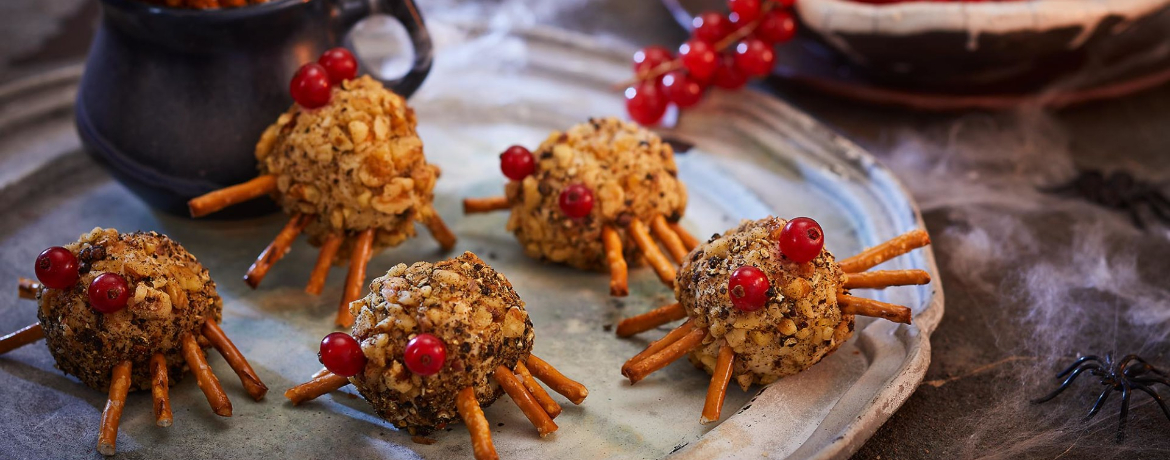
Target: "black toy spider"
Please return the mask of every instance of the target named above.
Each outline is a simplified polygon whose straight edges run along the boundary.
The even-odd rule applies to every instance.
[[[1135,179],[1130,173],[1123,171],[1113,171],[1107,178],[1100,170],[1082,170],[1076,178],[1065,184],[1046,190],[1048,192],[1082,197],[1088,201],[1112,209],[1127,212],[1135,226],[1142,230],[1146,227],[1139,211],[1139,206],[1145,204],[1150,213],[1164,224],[1170,225],[1170,200],[1155,184]]]
[[[1084,356],[1076,360],[1073,364],[1056,376],[1065,379],[1055,391],[1034,401],[1039,404],[1051,400],[1068,388],[1079,375],[1086,372],[1101,378],[1100,383],[1106,387],[1099,395],[1094,405],[1086,416],[1086,420],[1097,414],[1110,395],[1115,391],[1121,391],[1122,396],[1121,409],[1116,441],[1120,443],[1125,439],[1125,428],[1128,415],[1130,391],[1138,390],[1149,394],[1158,404],[1169,421],[1170,411],[1165,401],[1152,387],[1157,383],[1170,387],[1167,372],[1157,369],[1138,356],[1130,354],[1117,361],[1113,359],[1112,353],[1106,353],[1104,360],[1094,355]]]

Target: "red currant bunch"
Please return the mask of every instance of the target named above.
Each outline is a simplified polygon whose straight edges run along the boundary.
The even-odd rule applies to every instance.
[[[333,48],[322,54],[316,63],[307,63],[298,69],[290,83],[290,93],[293,99],[301,106],[310,109],[322,107],[330,101],[332,87],[346,80],[356,77],[358,65],[356,59],[353,54],[344,48]]]
[[[725,89],[737,89],[744,86],[750,78],[763,77],[770,73],[776,62],[775,46],[791,40],[796,33],[796,23],[791,10],[795,0],[728,0],[729,15],[711,11],[699,14],[692,20],[692,37],[678,48],[677,56],[672,56],[666,49],[659,46],[649,46],[635,53],[633,63],[635,77],[625,90],[626,106],[630,118],[643,125],[657,124],[671,104],[683,110],[696,104],[711,85]]]

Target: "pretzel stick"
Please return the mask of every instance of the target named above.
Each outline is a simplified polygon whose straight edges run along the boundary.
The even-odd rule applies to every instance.
[[[497,197],[479,198],[465,198],[463,202],[463,209],[465,214],[482,213],[508,209],[511,205],[506,196],[495,196]]]
[[[322,245],[316,262],[304,292],[314,295],[320,295],[322,291],[335,256],[344,239],[343,234],[330,234],[326,238]]]
[[[557,426],[549,415],[526,389],[511,371],[503,365],[498,365],[494,373],[494,378],[536,428],[541,438],[557,430]]]
[[[243,183],[223,188],[192,199],[188,203],[191,217],[201,217],[220,210],[232,205],[251,200],[273,192],[277,187],[276,175],[263,175]]]
[[[116,451],[115,447],[119,424],[131,382],[131,371],[132,363],[124,360],[113,368],[107,403],[103,411],[100,426],[97,449],[100,454],[111,457]]]
[[[689,352],[701,346],[706,330],[695,328],[680,339],[658,352],[635,363],[623,372],[633,385],[655,371],[665,367]]]
[[[730,379],[735,356],[731,347],[724,342],[720,348],[715,368],[708,390],[700,421],[701,424],[707,424],[717,421],[720,417]]]
[[[257,259],[249,268],[244,277],[244,281],[252,288],[256,288],[274,264],[286,254],[297,237],[311,220],[311,216],[300,214],[295,214],[269,245],[264,249]]]
[[[44,332],[39,322],[38,322],[6,335],[0,338],[0,354],[4,354],[15,349],[44,338]]]
[[[677,302],[650,311],[645,313],[623,319],[617,326],[616,333],[618,337],[628,337],[657,327],[676,320],[686,318],[686,313],[682,306]]]
[[[554,391],[564,396],[576,405],[580,405],[587,396],[588,392],[587,388],[581,384],[566,377],[546,362],[534,355],[529,354],[526,362],[529,369],[534,376],[548,386]]]
[[[554,419],[560,414],[562,410],[559,404],[555,402],[539,383],[536,381],[523,362],[517,362],[515,372],[528,391],[537,401],[551,418]]]
[[[657,244],[652,240],[644,223],[635,218],[630,221],[628,229],[632,237],[647,261],[654,269],[658,275],[661,281],[669,287],[673,287],[676,274],[674,267],[666,258],[660,250]]]
[[[152,388],[153,404],[156,421],[156,425],[162,427],[168,427],[172,425],[173,419],[169,395],[169,382],[168,367],[166,361],[165,355],[156,352],[151,358],[150,365],[152,380]]]
[[[331,372],[328,369],[323,367],[319,370],[313,374],[312,373],[311,379],[315,379],[328,374]]]
[[[679,235],[671,229],[662,215],[657,215],[649,222],[654,235],[666,248],[672,259],[678,264],[682,264],[689,252],[686,248]]]
[[[470,432],[475,460],[498,460],[499,457],[491,440],[490,427],[479,404],[472,387],[466,387],[458,393],[456,401],[459,414]]]
[[[885,270],[847,274],[843,286],[846,289],[872,288],[881,289],[891,286],[918,285],[928,284],[931,280],[930,276],[925,270]]]
[[[31,300],[35,300],[37,293],[40,289],[42,287],[40,283],[36,281],[22,277],[19,278],[18,293],[19,298]]]
[[[665,336],[657,341],[653,342],[645,349],[624,363],[621,370],[622,374],[625,375],[630,367],[649,356],[653,355],[687,335],[694,327],[694,319],[690,319],[670,332]]]
[[[898,323],[911,324],[911,317],[912,313],[910,309],[904,306],[886,303],[871,299],[851,296],[849,295],[837,295],[837,301],[840,309],[843,314],[849,314],[883,318]]]
[[[256,401],[262,400],[268,390],[266,386],[260,379],[245,358],[214,320],[209,318],[205,321],[202,331],[203,335],[225,359],[231,368],[235,371],[248,394]]]
[[[887,260],[909,252],[914,249],[930,244],[929,234],[922,230],[912,230],[864,251],[854,256],[839,262],[842,270],[846,273],[858,273],[869,269]]]
[[[456,242],[456,237],[446,225],[440,216],[432,210],[430,214],[426,218],[422,219],[424,225],[428,230],[444,251],[448,251],[452,249]]]
[[[669,223],[670,228],[678,235],[684,246],[688,251],[692,250],[700,244],[700,243],[693,235],[688,232],[678,223]]]
[[[361,288],[365,281],[367,265],[372,254],[372,247],[375,229],[371,228],[361,232],[355,242],[351,255],[350,264],[344,288],[343,295],[335,322],[339,327],[350,327],[355,320],[349,309],[349,304],[361,297]]]
[[[621,239],[617,232],[611,227],[607,225],[602,227],[602,238],[606,254],[606,258],[610,273],[610,294],[613,296],[623,297],[628,295],[628,269],[627,264],[624,258]]]
[[[214,412],[218,415],[228,417],[232,416],[232,405],[222,388],[219,381],[210,368],[203,353],[192,334],[186,333],[181,337],[182,353],[189,367],[196,378],[198,386],[204,394]]]
[[[294,406],[306,401],[314,399],[330,392],[335,391],[351,383],[348,378],[334,374],[330,372],[326,372],[320,376],[314,378],[310,381],[291,388],[284,393],[284,396],[291,401]]]

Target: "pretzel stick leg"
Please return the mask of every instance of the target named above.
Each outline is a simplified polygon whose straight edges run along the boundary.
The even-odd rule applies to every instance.
[[[890,286],[919,285],[928,284],[931,279],[929,274],[923,270],[882,270],[847,274],[843,287],[847,289],[857,289],[864,288],[883,289]]]
[[[479,404],[472,387],[466,387],[457,394],[457,409],[470,433],[471,437],[474,456],[476,460],[498,460],[499,457],[491,440],[490,427]]]
[[[209,318],[205,322],[202,331],[203,335],[225,359],[231,368],[235,371],[248,394],[256,401],[263,399],[268,389],[258,376],[244,357],[215,321]]]
[[[192,335],[188,333],[181,337],[182,353],[189,367],[196,378],[198,386],[204,394],[214,412],[218,415],[228,417],[232,416],[232,405],[222,388],[218,379],[211,370],[201,349]]]
[[[245,274],[244,280],[251,288],[256,288],[261,282],[273,265],[286,254],[297,237],[310,222],[313,217],[296,213],[258,257]]]
[[[335,256],[344,239],[343,234],[331,234],[326,239],[322,245],[316,262],[304,292],[314,295],[320,295],[322,291]]]
[[[695,328],[680,339],[654,354],[646,357],[630,366],[623,374],[630,380],[631,384],[638,382],[650,374],[668,365],[679,358],[702,345],[702,341],[706,333],[705,330]]]
[[[169,395],[169,383],[168,368],[165,357],[162,353],[156,353],[151,357],[150,365],[152,380],[152,391],[154,410],[156,421],[156,425],[162,427],[168,427],[172,425],[173,419]]]
[[[0,354],[4,354],[15,349],[44,338],[44,332],[39,322],[25,327],[15,332],[0,337]]]
[[[559,404],[555,402],[539,383],[536,381],[523,362],[517,362],[515,373],[528,391],[536,400],[550,417],[554,419],[560,414],[562,410]]]
[[[562,395],[578,406],[588,395],[588,390],[581,384],[566,377],[549,364],[534,355],[530,354],[526,362],[529,370],[536,378],[543,382],[554,391]]]
[[[871,299],[851,296],[849,295],[837,295],[837,301],[840,309],[843,314],[849,314],[883,318],[898,323],[911,324],[911,319],[912,313],[910,309],[904,306],[886,303]]]
[[[688,252],[698,246],[700,243],[693,235],[688,232],[678,223],[669,223],[670,228],[678,235]]]
[[[31,300],[35,300],[37,293],[41,289],[41,285],[39,282],[23,277],[19,278],[18,292],[19,298]]]
[[[375,229],[368,229],[360,233],[355,243],[351,256],[349,269],[345,283],[342,299],[338,309],[338,313],[335,321],[338,326],[349,327],[354,323],[354,317],[350,311],[349,306],[351,302],[361,297],[361,290],[366,278],[366,268],[371,257]]]
[[[683,307],[678,303],[674,303],[650,311],[645,313],[624,319],[617,326],[616,333],[618,337],[628,337],[686,317],[686,313]]]
[[[613,296],[623,297],[628,295],[628,267],[623,255],[623,251],[621,239],[616,230],[607,225],[602,228],[602,237],[610,273],[610,294]]]
[[[444,251],[448,251],[452,249],[456,242],[456,237],[437,213],[431,210],[430,214],[421,221]]]
[[[465,214],[482,213],[490,212],[509,209],[511,206],[506,196],[495,196],[497,197],[479,198],[466,198],[463,202],[463,209]]]
[[[707,424],[718,421],[724,403],[734,361],[734,352],[728,344],[723,343],[720,348],[714,372],[708,390],[700,421],[701,424]]]
[[[635,218],[631,220],[628,229],[632,237],[649,264],[653,267],[662,282],[669,287],[673,287],[676,274],[674,267],[666,258],[660,250],[656,242],[652,240],[644,223]]]
[[[509,369],[501,365],[495,369],[494,378],[511,398],[535,427],[542,438],[559,429],[550,416]]]
[[[270,193],[277,189],[276,175],[263,175],[246,182],[214,191],[193,199],[188,202],[191,217],[201,217],[220,210],[232,205],[251,200]]]
[[[351,383],[348,378],[326,371],[326,372],[310,381],[289,389],[283,395],[291,401],[293,405],[298,405],[303,402],[314,399],[330,392],[335,391]]]
[[[844,273],[857,273],[862,272],[890,259],[907,253],[913,250],[930,244],[929,234],[922,230],[912,230],[864,251],[839,263]]]
[[[649,356],[653,355],[682,338],[692,331],[694,320],[690,319],[670,332],[662,338],[652,343],[645,349],[624,363],[621,370],[622,374],[625,375],[630,367]]]
[[[651,221],[651,229],[655,237],[661,242],[676,263],[682,264],[689,252],[686,248],[680,237],[668,224],[662,215],[656,215]]]
[[[98,452],[105,456],[111,456],[115,454],[116,441],[120,420],[125,404],[131,381],[130,377],[132,364],[130,361],[123,361],[114,367],[108,394],[108,400],[102,415],[97,447]]]

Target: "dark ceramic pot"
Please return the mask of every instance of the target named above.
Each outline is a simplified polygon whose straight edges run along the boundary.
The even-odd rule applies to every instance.
[[[412,0],[283,0],[232,9],[194,10],[161,7],[134,0],[101,0],[103,16],[90,50],[76,100],[76,124],[84,146],[112,175],[153,207],[185,216],[190,198],[255,177],[257,172],[253,149],[262,131],[290,106],[289,81],[299,65],[316,60],[323,51],[339,45],[358,20],[377,12],[394,16],[408,31],[416,54],[412,69],[400,79],[383,83],[405,97],[416,91],[431,68],[432,54],[430,37]],[[231,209],[237,215],[252,215],[274,206],[263,200]]]

